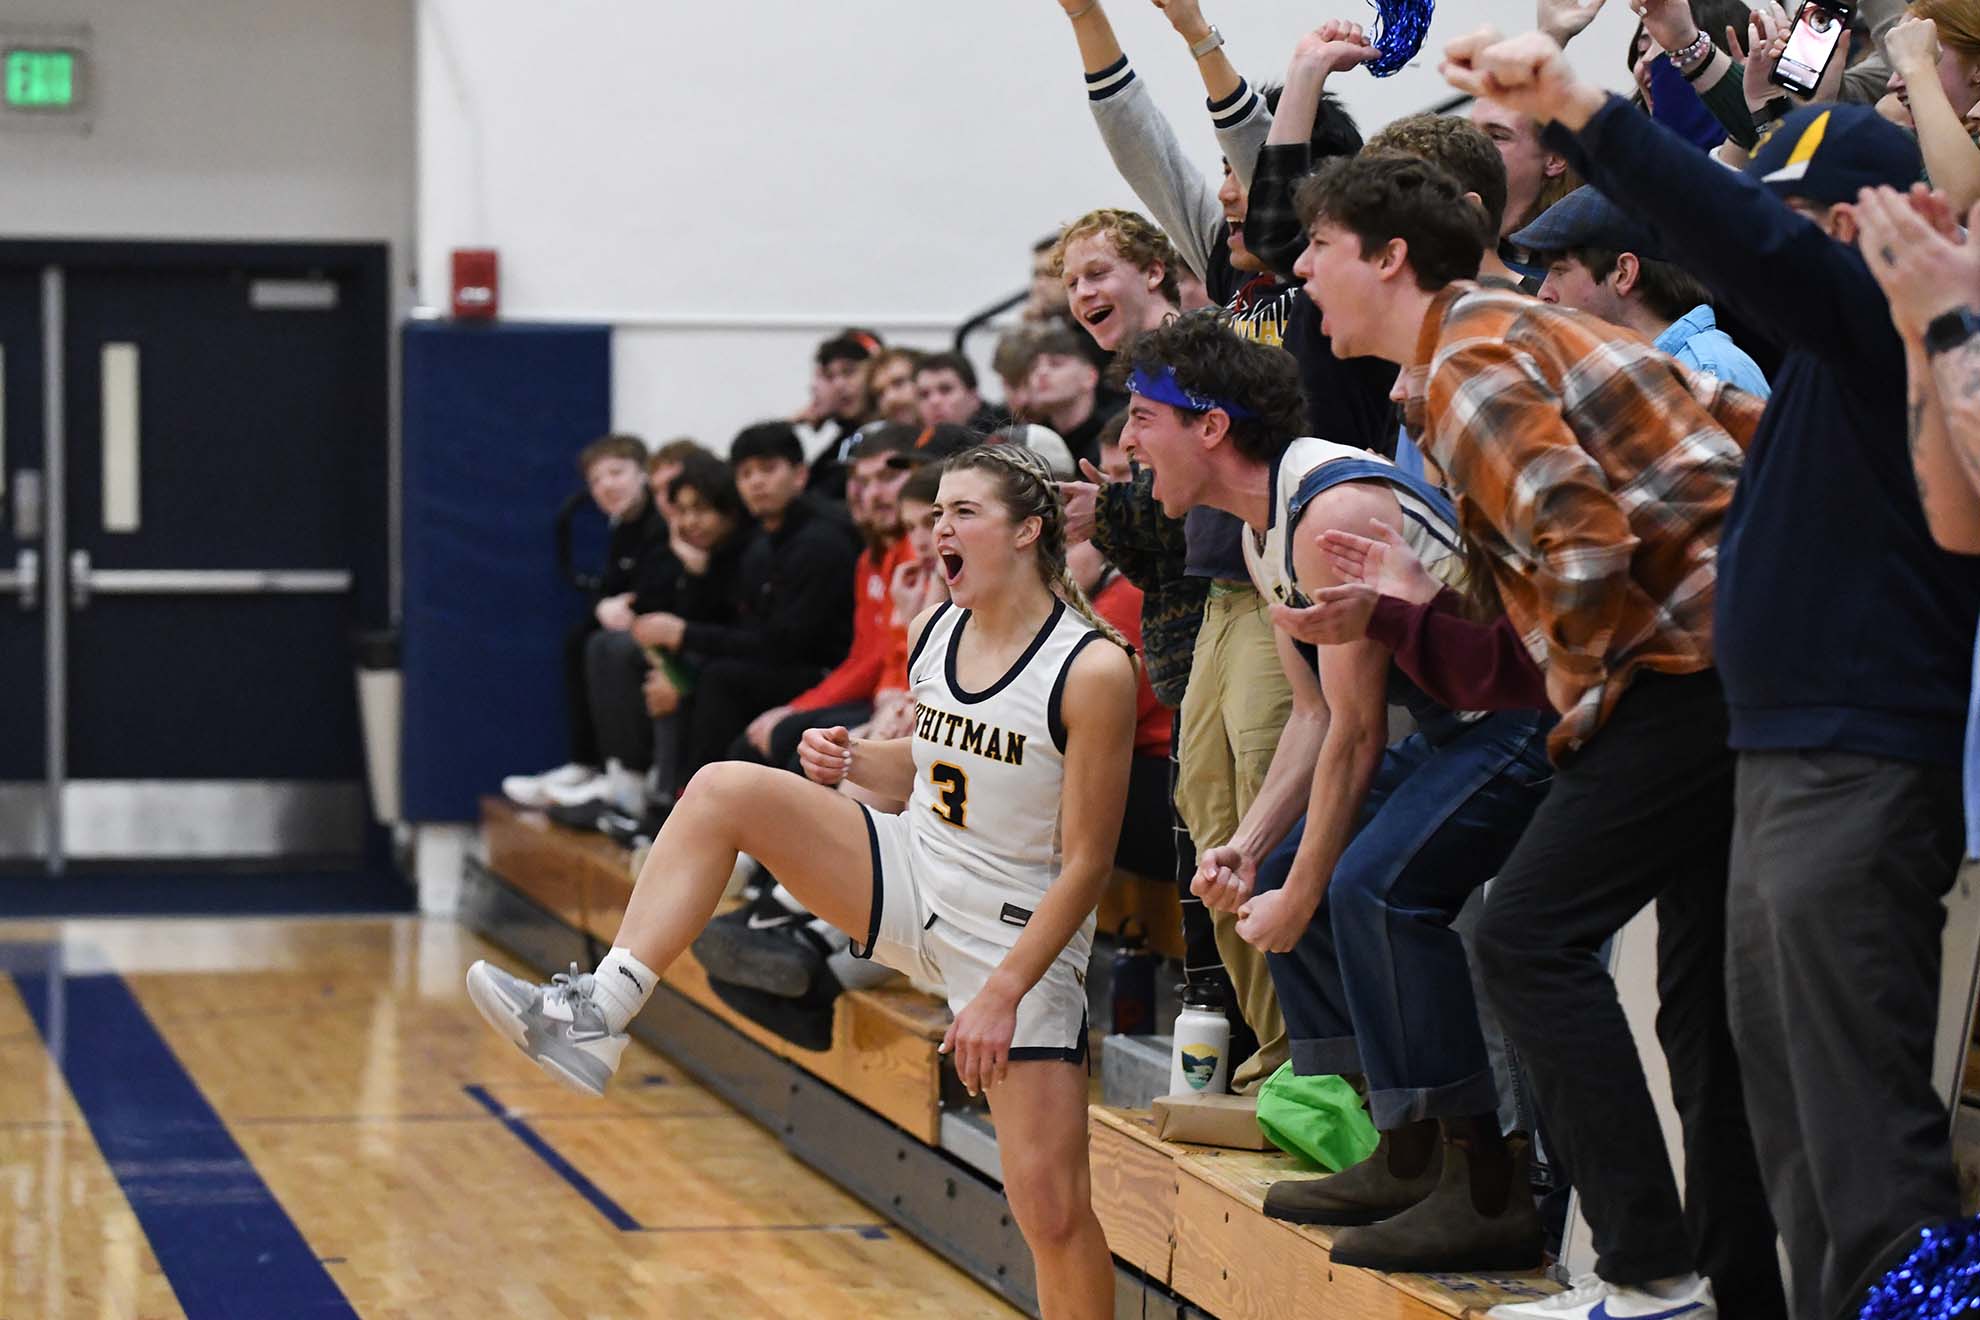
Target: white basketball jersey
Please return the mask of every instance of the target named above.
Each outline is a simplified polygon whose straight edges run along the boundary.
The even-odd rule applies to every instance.
[[[1070,663],[1082,647],[1103,636],[1060,600],[1027,649],[1000,680],[978,692],[965,691],[957,680],[957,653],[972,614],[945,603],[930,620],[911,658],[909,674],[917,711],[911,751],[917,780],[906,810],[930,911],[967,933],[1008,946],[1014,943],[1062,867],[1060,816],[1065,734],[1059,707]],[[1067,948],[1082,959],[1090,949],[1091,917]]]
[[[1299,491],[1308,478],[1330,463],[1351,462],[1366,466],[1368,475],[1356,478],[1381,483],[1397,498],[1403,513],[1403,538],[1431,574],[1449,586],[1461,586],[1465,574],[1456,528],[1442,511],[1433,507],[1410,488],[1409,479],[1389,461],[1371,452],[1313,437],[1295,439],[1282,452],[1273,473],[1269,525],[1262,535],[1248,529],[1242,540],[1245,561],[1255,587],[1268,599],[1296,607],[1310,604],[1299,588],[1291,554],[1290,531],[1305,507]]]

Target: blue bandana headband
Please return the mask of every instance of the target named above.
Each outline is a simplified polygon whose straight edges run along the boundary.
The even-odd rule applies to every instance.
[[[1232,420],[1254,419],[1258,414],[1236,403],[1192,392],[1179,385],[1173,367],[1163,366],[1155,373],[1139,367],[1128,377],[1127,388],[1131,393],[1190,412],[1203,413],[1216,409],[1224,411]]]

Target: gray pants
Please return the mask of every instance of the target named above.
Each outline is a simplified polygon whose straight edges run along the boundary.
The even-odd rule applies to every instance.
[[[1960,779],[1958,771],[1839,752],[1741,753],[1729,894],[1728,997],[1749,1115],[1769,1202],[1787,1248],[1797,1320],[1825,1320],[1842,1310],[1857,1279],[1891,1240],[1923,1220],[1954,1217],[1960,1209],[1950,1148],[1949,1116],[1933,1086],[1931,1070],[1939,1001],[1943,899],[1956,877],[1962,854]]]

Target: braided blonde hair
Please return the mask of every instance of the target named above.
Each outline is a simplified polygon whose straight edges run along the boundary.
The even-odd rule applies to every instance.
[[[998,497],[1016,523],[1035,516],[1042,522],[1036,549],[1041,578],[1048,589],[1063,600],[1101,634],[1133,656],[1134,648],[1117,628],[1097,613],[1088,597],[1068,570],[1065,537],[1065,514],[1057,481],[1043,459],[1027,447],[1013,443],[979,445],[956,454],[944,464],[944,473],[971,470],[984,473],[997,482]]]

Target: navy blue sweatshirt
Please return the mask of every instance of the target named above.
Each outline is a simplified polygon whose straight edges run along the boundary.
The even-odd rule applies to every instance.
[[[1720,541],[1714,646],[1730,709],[1732,747],[1743,750],[1829,749],[1946,766],[1959,765],[1980,599],[1980,559],[1954,556],[1935,547],[1919,503],[1907,448],[1905,355],[1885,298],[1859,254],[1792,210],[1754,179],[1725,168],[1616,97],[1576,135],[1550,124],[1545,139],[1606,196],[1658,230],[1676,259],[1748,323],[1787,349],[1744,468]]]

